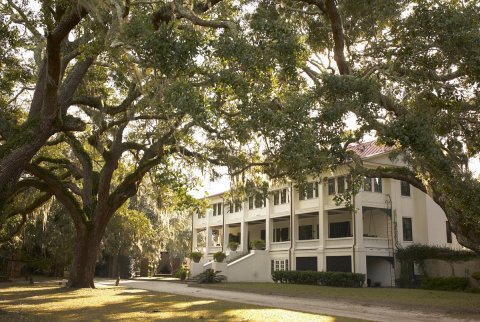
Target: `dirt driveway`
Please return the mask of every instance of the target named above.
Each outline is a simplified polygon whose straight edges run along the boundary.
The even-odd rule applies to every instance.
[[[312,313],[323,314],[378,321],[400,322],[407,321],[433,321],[437,322],[446,321],[475,321],[473,320],[454,319],[438,314],[426,313],[415,311],[409,311],[383,307],[359,305],[345,302],[316,299],[299,298],[273,295],[264,295],[252,293],[209,289],[203,288],[190,287],[186,284],[176,282],[154,281],[128,280],[121,280],[120,285],[124,287],[142,289],[146,290],[205,298],[227,301],[266,306]],[[102,286],[113,286],[115,281],[111,280],[98,280],[95,285]]]

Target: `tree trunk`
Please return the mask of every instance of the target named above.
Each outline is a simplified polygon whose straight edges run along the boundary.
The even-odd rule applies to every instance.
[[[29,128],[26,126],[25,132],[18,134],[13,137],[8,139],[6,144],[0,150],[0,209],[5,201],[6,202],[12,193],[19,178],[27,165],[40,148],[44,146],[52,133],[52,121],[47,120],[35,127]]]
[[[97,255],[99,248],[101,237],[96,234],[94,229],[86,229],[77,233],[77,237],[73,261],[70,273],[68,286],[75,288],[95,288],[94,281],[95,268],[97,260]]]

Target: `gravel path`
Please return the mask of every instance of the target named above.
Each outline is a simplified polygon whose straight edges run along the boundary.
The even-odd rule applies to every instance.
[[[433,321],[437,322],[450,321],[473,321],[475,320],[454,319],[437,314],[401,310],[385,307],[368,306],[349,303],[345,302],[316,299],[301,298],[273,295],[265,295],[252,293],[209,289],[203,288],[190,287],[186,284],[181,283],[158,281],[122,280],[119,286],[148,290],[157,292],[168,293],[227,301],[266,306],[305,312],[339,316],[376,321],[402,322],[407,321]],[[112,286],[116,282],[113,280],[98,280],[95,285],[102,286]]]

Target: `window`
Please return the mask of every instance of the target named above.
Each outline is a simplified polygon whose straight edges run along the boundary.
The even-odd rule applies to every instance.
[[[378,192],[381,193],[382,191],[382,178],[373,178],[373,184],[374,192]]]
[[[205,218],[205,213],[203,212],[198,212],[197,214],[197,218],[201,219],[199,218]]]
[[[318,196],[318,182],[310,182],[300,187],[299,192],[299,199],[301,200],[317,198]]]
[[[285,228],[275,228],[273,231],[273,242],[280,242],[289,241],[289,228],[287,227],[283,227]]]
[[[372,192],[372,187],[374,192],[378,192],[381,193],[382,191],[382,180],[381,178],[377,178],[365,177],[364,180],[364,191],[367,191]],[[372,183],[373,180],[373,185]]]
[[[372,191],[372,189],[371,178],[369,177],[365,177],[364,180],[364,191]]]
[[[288,188],[283,188],[285,189],[276,190],[273,192],[274,200],[274,205],[286,204],[288,201],[287,194],[288,196],[287,189]]]
[[[218,216],[222,214],[222,203],[217,203],[212,205],[213,211],[213,216],[217,216],[218,214]]]
[[[283,188],[285,189],[280,190],[280,200],[281,204],[286,204],[288,201],[288,196],[287,198],[288,193],[287,188]]]
[[[409,183],[405,181],[401,181],[401,196],[410,196],[410,185]]]
[[[229,212],[232,213],[240,212],[242,209],[242,203],[240,201],[236,201],[232,202],[232,200],[229,205]]]
[[[337,193],[344,193],[345,191],[345,177],[343,176],[341,176],[337,178]]]
[[[350,221],[346,221],[344,222],[340,222],[330,223],[329,226],[329,238],[337,238],[350,237],[352,236],[350,230]]]
[[[318,270],[317,265],[318,262],[317,257],[296,257],[296,270],[299,271],[316,271]]]
[[[272,259],[271,262],[271,271],[288,270],[288,259]]]
[[[251,210],[255,208],[261,208],[265,206],[266,206],[266,198],[260,193],[256,193],[255,195],[251,196],[250,195],[248,199],[249,205],[249,209]]]
[[[413,241],[412,221],[412,218],[403,217],[402,219],[403,233],[403,240],[406,241]]]
[[[451,228],[448,221],[446,221],[446,231],[447,243],[452,243],[452,235]]]
[[[255,195],[255,200],[254,202],[255,208],[261,208],[265,206],[266,206],[266,201],[264,197],[260,194],[256,194],[258,195]]]
[[[328,181],[328,195],[332,195],[335,194],[336,191],[335,186],[335,178],[329,178]]]
[[[302,225],[304,226],[299,226],[299,235],[298,239],[301,240],[309,240],[313,239],[313,226],[311,225]]]
[[[327,256],[326,259],[327,268],[327,272],[352,272],[352,265],[351,256]]]

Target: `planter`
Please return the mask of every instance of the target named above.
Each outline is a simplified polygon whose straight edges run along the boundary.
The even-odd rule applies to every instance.
[[[202,257],[202,253],[198,252],[192,252],[191,254],[190,252],[189,258],[193,260],[193,262],[198,263],[199,263]]]
[[[226,257],[226,254],[220,251],[215,253],[214,252],[213,258],[215,262],[219,262],[219,263],[223,262]]]

